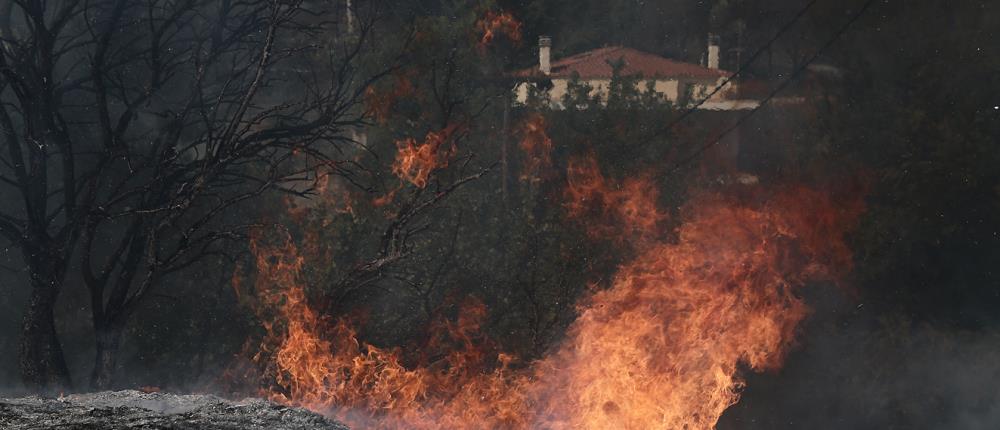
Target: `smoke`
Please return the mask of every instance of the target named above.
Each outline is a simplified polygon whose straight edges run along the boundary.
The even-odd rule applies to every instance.
[[[827,308],[817,311],[803,332],[801,349],[790,356],[785,368],[776,374],[750,375],[743,401],[729,410],[720,422],[718,429],[763,429],[786,428],[835,429],[1000,429],[1000,391],[997,386],[1000,376],[1000,332],[993,329],[974,331],[954,329],[914,322],[905,316],[886,316],[881,312],[858,305],[831,291],[824,291]]]

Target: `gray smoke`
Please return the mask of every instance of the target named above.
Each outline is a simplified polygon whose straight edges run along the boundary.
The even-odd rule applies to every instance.
[[[836,306],[817,311],[801,333],[801,345],[777,374],[749,375],[743,400],[729,410],[719,424],[718,429],[998,429],[1000,424],[1000,333],[994,330],[974,331],[942,328],[942,324],[916,323],[904,316],[873,317],[880,314],[860,305],[851,304],[841,298]]]

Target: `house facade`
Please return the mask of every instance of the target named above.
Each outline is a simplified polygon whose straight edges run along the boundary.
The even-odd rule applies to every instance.
[[[515,89],[516,102],[523,104],[527,101],[532,85],[541,94],[545,94],[554,108],[561,108],[563,97],[567,94],[570,82],[575,78],[592,88],[591,95],[606,101],[615,64],[621,64],[620,76],[642,76],[637,83],[639,92],[651,87],[665,100],[679,106],[688,106],[706,99],[700,108],[710,110],[738,110],[752,108],[757,105],[753,101],[733,99],[737,84],[729,80],[733,73],[719,69],[719,46],[710,40],[708,48],[706,65],[686,63],[630,48],[619,46],[604,47],[553,61],[551,57],[552,39],[543,35],[539,40],[539,66],[513,72],[513,76],[519,81]],[[724,86],[721,90],[709,96],[718,86]]]

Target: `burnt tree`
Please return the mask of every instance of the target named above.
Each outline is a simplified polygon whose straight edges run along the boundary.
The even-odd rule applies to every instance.
[[[72,386],[54,325],[53,310],[64,284],[80,282],[89,292],[97,350],[90,382],[93,389],[109,387],[124,327],[138,305],[167,276],[221,251],[225,240],[242,237],[252,223],[231,221],[225,214],[271,190],[308,195],[319,170],[355,181],[363,180],[363,168],[351,163],[351,153],[365,149],[349,137],[351,128],[363,125],[365,113],[360,104],[366,87],[393,69],[391,58],[368,68],[359,64],[378,12],[374,2],[352,14],[351,34],[341,32],[331,14],[298,0],[110,0],[84,1],[0,0],[0,191],[0,234],[22,251],[31,279],[31,297],[24,320],[18,360],[26,385],[52,391]]]

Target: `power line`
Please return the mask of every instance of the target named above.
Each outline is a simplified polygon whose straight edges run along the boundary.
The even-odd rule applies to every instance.
[[[761,47],[754,52],[749,59],[745,62],[732,74],[725,79],[703,98],[687,109],[679,116],[651,135],[643,142],[648,142],[652,139],[668,132],[679,123],[695,112],[710,99],[728,85],[735,79],[745,73],[755,61],[796,24],[819,0],[811,0],[805,5]]]
[[[838,40],[842,37],[851,26],[864,15],[876,0],[867,0],[865,4],[825,43],[809,58],[801,65],[785,80],[775,88],[751,110],[746,114],[742,116],[732,125],[706,144],[698,148],[692,153],[675,164],[660,176],[668,176],[690,162],[697,158],[708,149],[717,144],[726,136],[737,129],[746,121],[781,92]]]

